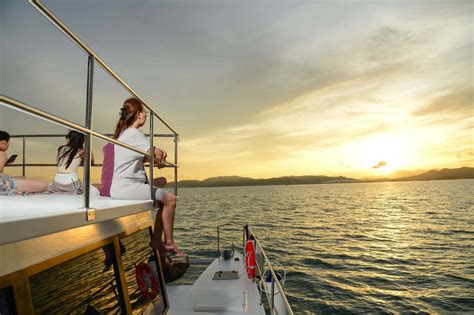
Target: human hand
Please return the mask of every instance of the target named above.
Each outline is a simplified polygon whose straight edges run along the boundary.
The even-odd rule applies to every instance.
[[[160,169],[164,167],[165,166],[167,154],[166,151],[158,148],[155,148],[155,160],[154,160],[157,165],[158,168]]]
[[[156,149],[155,159],[159,164],[163,164],[165,161],[166,163],[167,153],[165,150],[160,149]]]

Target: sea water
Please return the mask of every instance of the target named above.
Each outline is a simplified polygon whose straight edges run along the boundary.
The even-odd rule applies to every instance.
[[[259,236],[272,260],[276,260],[288,271],[285,286],[288,299],[296,313],[329,313],[456,312],[474,312],[474,180],[450,180],[444,181],[403,182],[245,187],[191,188],[180,189],[176,223],[175,239],[179,246],[199,258],[214,257],[216,253],[216,226],[227,222],[248,223]],[[191,268],[187,280],[198,274],[199,268]],[[238,233],[236,238],[227,241],[241,247]],[[225,236],[220,246],[226,246]]]

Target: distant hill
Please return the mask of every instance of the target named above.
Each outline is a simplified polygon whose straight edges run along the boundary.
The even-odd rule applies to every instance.
[[[239,182],[240,183],[253,180],[253,179],[248,177],[232,176],[223,176],[219,177],[212,177],[201,181],[197,180],[187,180],[179,181],[179,185],[183,187],[204,187],[227,186],[239,186]]]
[[[280,177],[265,179],[255,179],[247,177],[231,176],[223,176],[221,177],[213,177],[201,181],[197,180],[187,180],[179,181],[179,186],[184,187],[217,187],[222,186],[226,187],[233,186],[254,186],[277,185],[287,185],[310,184],[346,183],[357,182],[356,179],[344,177],[314,176],[292,176]]]
[[[461,167],[463,168],[449,169],[445,168],[440,170],[431,170],[427,172],[417,175],[413,176],[403,177],[395,179],[397,181],[414,181],[437,180],[460,179],[474,179],[474,167]]]
[[[423,173],[427,172],[427,170],[418,169],[416,170],[397,170],[395,171],[390,175],[392,179],[395,179],[405,177],[409,177],[419,175]]]
[[[278,185],[291,185],[314,184],[349,183],[373,182],[392,181],[416,181],[435,180],[458,179],[474,179],[474,168],[470,167],[461,167],[463,168],[451,169],[431,170],[418,175],[404,177],[393,179],[388,178],[360,180],[341,176],[333,177],[320,175],[316,176],[292,176],[278,177],[266,179],[255,179],[247,177],[233,176],[212,177],[204,180],[184,180],[179,182],[179,187],[219,187],[242,186],[255,186]],[[169,187],[172,187],[173,183],[169,183]]]

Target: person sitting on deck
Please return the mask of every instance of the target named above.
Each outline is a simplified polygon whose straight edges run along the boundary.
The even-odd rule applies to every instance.
[[[10,143],[10,135],[4,131],[0,131],[0,195],[14,195],[18,193],[33,193],[42,192],[46,189],[48,184],[46,181],[37,179],[27,179],[23,176],[11,177],[4,173],[4,167],[8,164],[8,160],[6,152],[8,150]]]
[[[54,180],[48,187],[48,191],[52,193],[74,193],[78,194],[82,193],[83,189],[82,183],[77,174],[78,167],[83,163],[85,155],[84,142],[84,135],[76,131],[72,130],[66,135],[67,144],[60,146],[57,153],[57,171]],[[92,187],[91,191],[97,193],[96,189]],[[94,165],[94,157],[91,155],[92,163]]]
[[[110,190],[112,183],[113,174],[114,166],[114,144],[108,142],[103,148],[103,160],[101,178],[100,191],[100,195],[104,197],[110,197]],[[114,262],[115,260],[113,249],[113,243],[103,247],[105,258],[103,262],[104,266],[103,271],[104,272],[108,271]],[[165,177],[159,177],[154,180],[154,186],[156,187],[163,188],[167,183]],[[120,250],[122,256],[126,251],[125,247],[119,239]],[[162,209],[162,204],[160,204],[160,209]]]
[[[100,191],[100,195],[106,197],[110,197],[110,191],[112,183],[114,168],[114,163],[115,153],[114,144],[108,142],[103,148],[103,160],[101,178]],[[162,177],[159,177],[154,179],[153,183],[155,187],[159,188],[163,188],[167,183],[166,178]],[[160,209],[162,205],[160,202]]]
[[[151,189],[146,177],[143,163],[148,161],[148,157],[144,157],[143,155],[119,146],[115,146],[114,155],[114,171],[110,193],[112,198],[119,199],[146,200],[150,199]],[[137,98],[129,98],[124,103],[120,113],[120,118],[116,126],[114,138],[131,146],[144,151],[150,151],[153,155],[159,167],[163,165],[167,155],[165,151],[157,148],[150,148],[150,142],[138,128],[143,126],[147,118],[147,114],[142,103]],[[184,253],[176,246],[173,236],[173,230],[176,206],[176,196],[173,194],[161,188],[154,188],[154,199],[163,204],[163,209],[158,210],[155,221],[155,230],[151,241],[150,246],[162,252],[169,252],[177,256],[184,256]],[[164,243],[161,237],[164,232]]]

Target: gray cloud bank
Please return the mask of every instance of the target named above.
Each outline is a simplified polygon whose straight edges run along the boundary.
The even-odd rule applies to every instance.
[[[225,147],[225,139],[220,137],[226,130],[255,125],[262,127],[246,130],[238,142],[247,147],[246,154],[266,158],[311,147],[327,148],[351,139],[402,127],[387,119],[401,112],[411,113],[415,122],[429,116],[429,123],[455,123],[446,119],[446,114],[457,113],[472,115],[472,93],[473,9],[470,1],[441,2],[437,1],[406,2],[402,1],[360,2],[338,1],[284,1],[278,2],[258,1],[157,1],[120,1],[112,5],[105,1],[45,1],[50,8],[149,101],[181,132],[184,146],[188,140],[206,144],[206,149],[215,144]],[[1,1],[2,20],[1,92],[80,123],[84,121],[86,57],[26,3],[12,0]],[[110,132],[113,128],[121,101],[128,95],[97,67],[94,100],[95,124],[101,131]],[[2,128],[27,132],[49,130],[44,123],[19,125],[13,122],[24,119],[23,115],[0,109]],[[305,94],[314,94],[315,100],[310,104],[292,101]],[[408,95],[421,101],[406,104],[401,102]],[[230,147],[215,153],[228,152],[227,159],[237,153]],[[329,95],[323,91],[336,87]],[[288,128],[278,128],[286,122]]]

